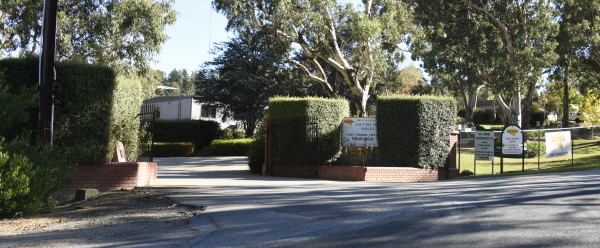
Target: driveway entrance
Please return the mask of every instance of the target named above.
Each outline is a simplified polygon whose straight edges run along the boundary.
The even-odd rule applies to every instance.
[[[243,157],[214,158],[197,158],[157,159],[159,166],[159,185],[154,189],[181,203],[208,207],[205,211],[193,218],[190,226],[199,231],[199,235],[186,243],[193,247],[421,247],[596,247],[600,242],[600,194],[600,170],[553,174],[496,177],[421,183],[385,183],[343,182],[309,179],[258,176],[249,174]]]

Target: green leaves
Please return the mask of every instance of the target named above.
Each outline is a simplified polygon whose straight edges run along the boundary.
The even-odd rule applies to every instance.
[[[57,17],[57,56],[58,60],[72,59],[109,65],[122,71],[148,70],[151,59],[160,51],[160,47],[168,38],[164,33],[165,27],[174,23],[177,13],[172,9],[173,0],[122,0],[108,1],[86,0],[63,0],[59,2]],[[0,26],[0,54],[13,51],[18,48],[27,51],[35,52],[39,45],[36,41],[41,35],[42,1],[3,0],[0,9],[1,13]]]

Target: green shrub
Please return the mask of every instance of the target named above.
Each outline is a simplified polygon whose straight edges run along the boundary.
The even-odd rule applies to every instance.
[[[227,139],[213,140],[211,143],[211,149],[215,156],[245,156],[248,154],[249,146],[251,145],[252,139],[250,138],[245,138],[243,139]]]
[[[0,132],[0,136],[4,137],[11,140],[25,131],[31,131],[26,126],[30,125],[32,116],[30,112],[32,112],[31,109],[37,108],[37,102],[35,89],[31,88],[22,88],[16,92],[10,92],[7,85],[0,84],[0,109]]]
[[[161,119],[155,121],[154,132],[154,140],[158,142],[190,142],[194,143],[196,151],[200,149],[204,146],[210,145],[210,143],[221,135],[220,124],[214,121],[198,120],[159,120]]]
[[[119,76],[117,79],[117,83],[113,98],[112,124],[111,131],[112,138],[121,141],[126,149],[125,150],[128,161],[135,161],[139,155],[140,131],[140,118],[137,117],[140,112],[140,107],[142,104],[143,99],[142,92],[142,86],[139,80]]]
[[[190,142],[155,142],[152,147],[152,153],[154,157],[178,157],[189,156],[194,153],[194,144]]]
[[[269,107],[268,114],[272,121],[274,128],[276,123],[278,123],[279,130],[273,130],[272,135],[273,152],[272,153],[273,163],[278,164],[319,164],[330,163],[338,159],[341,153],[341,135],[342,121],[344,117],[349,116],[349,110],[348,101],[339,99],[309,98],[276,97],[269,100]],[[318,127],[318,139],[314,140],[307,140],[309,129]],[[307,151],[307,149],[315,148],[318,147],[318,156],[309,156],[316,151]],[[309,121],[315,123],[311,125],[306,125]]]
[[[493,110],[484,110],[477,108],[475,108],[473,114],[473,122],[476,124],[492,124],[495,122]]]
[[[460,176],[469,176],[474,175],[474,172],[470,170],[464,170],[460,172]]]
[[[56,147],[40,146],[33,146],[29,145],[27,139],[21,138],[17,138],[10,142],[6,142],[0,136],[0,217],[13,217],[17,215],[26,215],[33,214],[50,204],[53,194],[69,182],[71,174],[74,173],[75,163],[79,158],[80,150],[73,148],[60,150]]]
[[[248,163],[251,173],[256,173],[254,174],[262,173],[262,167],[264,163],[265,159],[265,131],[264,126],[259,127],[261,128],[257,128],[257,132],[255,133],[251,143],[248,149]]]
[[[84,148],[82,159],[81,163],[88,163],[95,164],[107,162],[112,159],[114,139],[119,139],[124,143],[127,154],[129,160],[134,160],[137,154],[137,134],[134,130],[139,126],[139,121],[135,116],[139,111],[141,103],[141,87],[137,81],[123,78],[118,79],[115,71],[109,67],[75,62],[57,62],[56,66],[57,82],[61,84],[61,91],[55,94],[55,103],[54,142],[60,146],[69,146],[78,145]],[[38,77],[38,59],[32,57],[23,59],[0,59],[0,83],[14,93],[23,88],[36,88]],[[19,130],[37,130],[37,106],[28,109],[29,117],[27,122],[20,124]],[[36,94],[31,97],[36,101],[40,97]]]
[[[245,132],[241,131],[237,131],[230,128],[227,128],[222,132],[221,139],[241,139],[246,138],[246,136]]]
[[[398,95],[394,96],[382,96],[377,99],[377,132],[379,147],[379,153],[381,164],[389,166],[410,167],[418,167],[428,169],[435,169],[445,166],[450,150],[449,144],[450,134],[454,125],[456,113],[456,104],[452,98],[427,96],[413,96]]]

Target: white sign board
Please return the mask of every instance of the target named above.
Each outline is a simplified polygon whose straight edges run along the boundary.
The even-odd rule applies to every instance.
[[[342,138],[342,146],[365,146],[374,147],[378,146],[377,137],[376,118],[372,117],[347,117],[343,119]]]
[[[571,155],[572,146],[571,139],[571,134],[568,130],[563,132],[549,132],[545,133],[546,151],[546,157],[548,158],[564,156]]]
[[[114,143],[115,145],[115,149],[113,153],[113,157],[112,162],[127,162],[126,154],[125,151],[123,143],[119,141],[115,141]]]
[[[502,154],[515,154],[519,155],[523,153],[523,134],[521,128],[515,125],[508,125],[504,130],[502,134]]]
[[[493,161],[494,157],[494,131],[476,131],[475,134],[474,146],[475,148],[475,160],[484,160]]]

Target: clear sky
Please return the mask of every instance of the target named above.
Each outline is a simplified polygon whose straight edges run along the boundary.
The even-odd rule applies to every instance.
[[[211,0],[176,0],[174,7],[179,13],[176,23],[174,25],[166,27],[166,33],[170,38],[162,47],[161,53],[155,59],[158,61],[152,67],[167,73],[175,69],[185,69],[189,72],[197,70],[203,63],[210,60],[209,47],[214,47],[214,43],[223,42],[229,40],[233,35],[225,31],[226,22],[226,18],[221,14],[214,12],[211,7]]]

